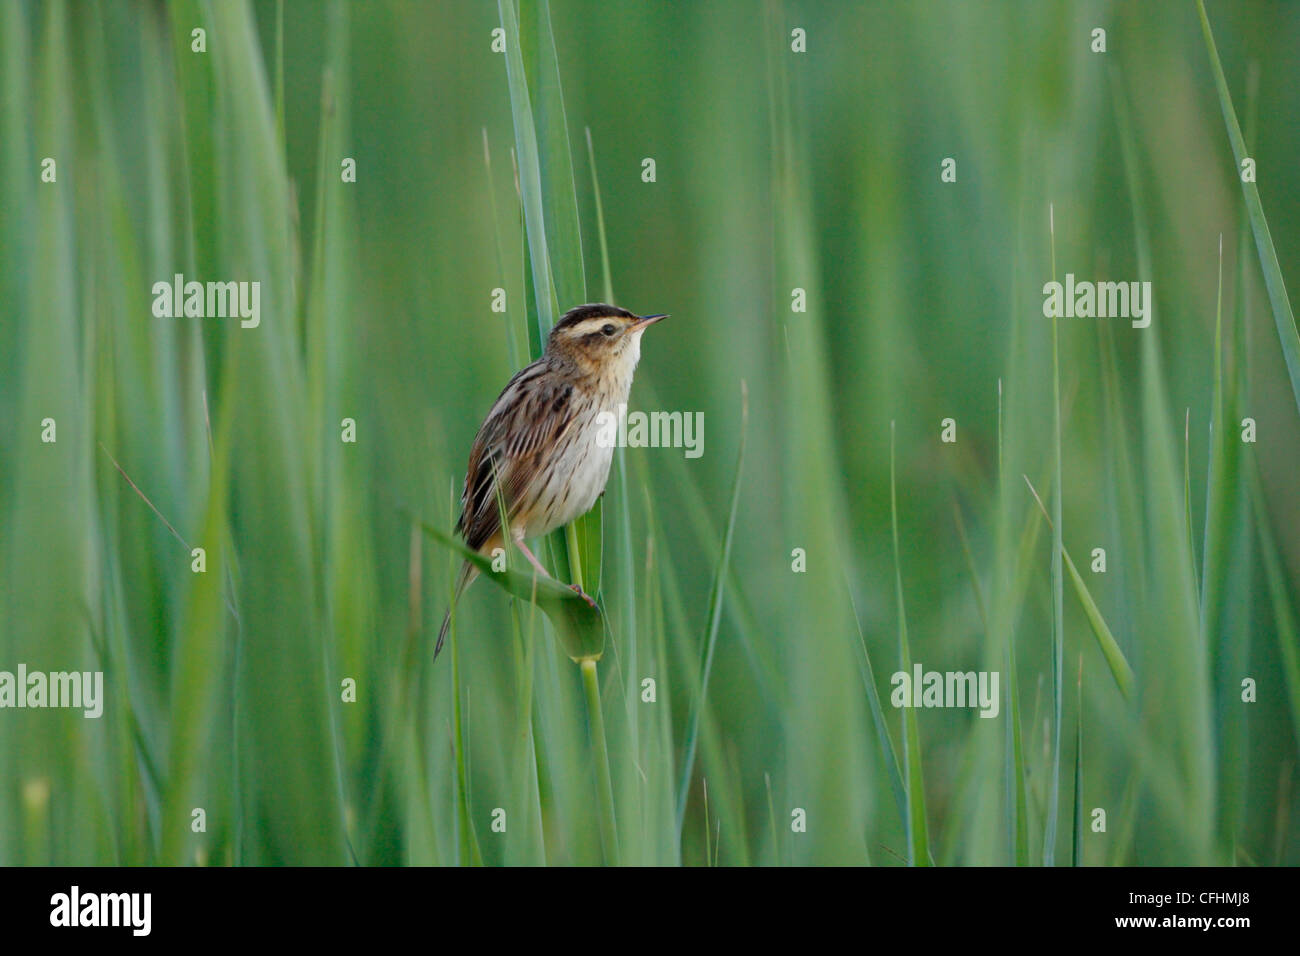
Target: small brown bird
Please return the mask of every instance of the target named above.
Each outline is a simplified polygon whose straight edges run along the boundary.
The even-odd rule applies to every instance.
[[[508,527],[510,538],[541,576],[552,577],[524,542],[558,529],[590,510],[605,488],[613,455],[613,443],[598,441],[605,413],[617,416],[619,406],[627,401],[645,329],[666,315],[640,316],[607,304],[588,304],[570,310],[552,329],[543,356],[517,373],[506,386],[487,415],[472,445],[456,530],[471,548],[485,556],[503,545],[503,523]],[[479,572],[468,560],[461,567],[452,602],[442,622],[434,657],[441,651],[448,629],[452,607]],[[572,589],[594,604],[575,584]]]

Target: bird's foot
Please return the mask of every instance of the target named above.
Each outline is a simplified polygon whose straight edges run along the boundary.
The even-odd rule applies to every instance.
[[[579,585],[570,583],[569,588],[575,592],[579,596],[593,609],[597,607],[597,603],[591,596],[587,595]]]

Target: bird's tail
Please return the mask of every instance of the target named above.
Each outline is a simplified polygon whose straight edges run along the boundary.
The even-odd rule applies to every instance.
[[[443,646],[448,632],[452,612],[463,591],[470,585],[477,576],[479,572],[477,567],[469,561],[464,561],[461,567],[452,600],[445,614],[439,633],[434,653],[435,661]]]

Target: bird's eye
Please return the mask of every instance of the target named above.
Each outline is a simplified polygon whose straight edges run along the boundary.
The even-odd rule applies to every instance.
[[[611,324],[606,324],[600,331],[606,336],[612,336],[615,334],[616,330],[615,326]]]

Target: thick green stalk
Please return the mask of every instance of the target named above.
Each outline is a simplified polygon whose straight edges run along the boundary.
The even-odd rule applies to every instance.
[[[596,767],[601,839],[607,865],[619,865],[620,857],[611,778],[596,664],[596,660],[588,658],[578,662],[581,669],[588,711],[592,746]]]

